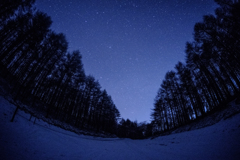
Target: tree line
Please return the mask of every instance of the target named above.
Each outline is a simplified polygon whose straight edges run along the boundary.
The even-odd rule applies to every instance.
[[[148,138],[152,136],[152,126],[151,124],[146,122],[142,122],[138,123],[137,121],[132,122],[131,120],[127,119],[126,120],[122,118],[119,122],[118,126],[117,135],[118,137],[123,138],[140,139]]]
[[[50,29],[52,22],[50,17],[46,14],[37,10],[33,6],[36,0],[4,0],[0,5],[0,69],[2,73],[12,86],[11,92],[16,100],[26,101],[30,99],[32,108],[33,106],[43,113],[46,117],[60,120],[78,128],[85,129],[91,129],[97,131],[102,131],[116,134],[120,137],[126,137],[136,139],[152,136],[152,132],[163,132],[187,124],[208,114],[222,108],[230,101],[239,96],[240,78],[240,57],[239,53],[240,45],[240,4],[239,0],[215,0],[219,7],[215,11],[215,15],[207,15],[203,17],[203,22],[195,23],[194,32],[194,42],[186,42],[186,63],[179,62],[175,67],[175,70],[167,72],[155,99],[154,108],[151,116],[153,120],[151,124],[132,122],[129,119],[118,121],[120,114],[112,99],[93,76],[85,74],[82,62],[82,57],[79,51],[68,52],[68,43],[63,33],[56,33]],[[44,105],[38,106],[35,104],[43,101]]]
[[[117,127],[117,119],[121,116],[113,101],[110,95],[107,94],[106,90],[102,90],[100,84],[93,76],[85,74],[82,62],[82,57],[79,51],[68,52],[68,43],[63,33],[56,33],[50,29],[52,22],[51,18],[46,14],[32,7],[36,0],[4,0],[0,5],[0,66],[2,74],[12,85],[12,94],[16,100],[24,101],[30,98],[33,106],[39,100],[45,104],[37,108],[44,113],[46,117],[56,119],[82,129],[92,129],[96,131],[102,131],[115,134]]]
[[[239,0],[214,0],[219,6],[215,11],[215,15],[207,15],[203,17],[203,21],[195,24],[193,36],[194,36],[194,41],[186,43],[186,59],[185,63],[179,62],[176,65],[174,70],[167,72],[155,99],[154,108],[151,116],[154,129],[158,132],[163,132],[178,127],[205,116],[209,113],[219,110],[225,106],[229,102],[239,95],[240,81],[240,4]]]

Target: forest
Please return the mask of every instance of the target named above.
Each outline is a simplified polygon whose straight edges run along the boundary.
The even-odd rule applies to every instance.
[[[187,42],[185,49],[186,56],[185,63],[180,62],[175,65],[175,70],[167,72],[155,99],[154,107],[152,115],[152,124],[157,132],[163,132],[189,123],[192,121],[197,120],[225,107],[232,100],[239,96],[240,80],[240,53],[240,2],[237,0],[214,0],[220,7],[215,10],[215,15],[205,15],[202,22],[196,23],[194,27],[193,42]]]
[[[25,101],[30,99],[32,108],[36,106],[35,103],[44,102],[44,105],[37,109],[43,113],[47,117],[56,119],[69,124],[75,127],[93,130],[97,132],[102,131],[109,133],[115,134],[117,125],[117,119],[121,116],[110,95],[108,95],[106,90],[102,90],[98,81],[91,75],[87,76],[84,71],[80,52],[77,50],[71,53],[67,52],[68,46],[64,33],[56,33],[49,29],[52,23],[51,18],[46,14],[33,8],[34,0],[7,0],[0,3],[0,11],[0,47],[1,73],[13,86],[11,90],[15,100]]]
[[[207,15],[203,17],[203,21],[195,24],[193,33],[194,41],[186,43],[186,62],[180,62],[176,65],[174,70],[167,72],[165,78],[162,82],[156,97],[151,117],[153,121],[149,124],[133,122],[120,118],[120,114],[111,97],[106,90],[102,90],[98,81],[91,75],[86,75],[83,66],[81,53],[77,50],[72,52],[68,52],[68,43],[63,33],[57,33],[50,29],[52,22],[51,17],[33,7],[35,0],[6,0],[0,3],[0,68],[1,76],[11,84],[11,93],[15,101],[30,102],[30,106],[49,119],[55,119],[68,124],[77,128],[90,130],[96,132],[103,132],[117,135],[119,137],[126,137],[136,139],[144,138],[176,128],[190,123],[208,115],[225,107],[228,102],[232,101],[235,97],[239,96],[240,78],[240,3],[238,0],[214,0],[220,6],[215,11],[215,15]],[[37,105],[40,103],[44,105]]]

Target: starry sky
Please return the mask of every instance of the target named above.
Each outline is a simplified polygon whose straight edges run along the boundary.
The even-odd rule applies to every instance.
[[[150,122],[150,117],[153,107],[154,99],[167,71],[173,70],[175,65],[179,61],[185,62],[185,43],[192,40],[193,28],[195,23],[201,21],[203,15],[212,14],[217,6],[214,0],[36,0],[36,8],[48,14],[53,19],[52,29],[58,33],[61,32],[65,34],[69,43],[69,51],[80,50],[83,57],[83,62],[86,75],[93,75],[100,83],[103,89],[105,89],[112,98],[115,104],[119,110],[122,118],[128,118],[132,121],[144,122],[145,121]]]

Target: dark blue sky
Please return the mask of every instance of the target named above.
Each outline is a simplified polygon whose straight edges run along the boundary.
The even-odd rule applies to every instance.
[[[83,57],[84,68],[87,75],[93,75],[100,83],[103,89],[106,89],[108,93],[112,98],[123,118],[128,118],[133,121],[137,120],[139,122],[146,121],[150,121],[151,110],[153,107],[154,99],[166,72],[172,70],[178,61],[184,62],[185,56],[184,51],[186,42],[192,40],[192,36],[194,24],[202,20],[202,16],[213,12],[216,7],[214,0],[37,0],[36,7],[40,10],[47,13],[52,18],[53,22],[52,29],[65,34],[69,43],[69,51],[80,50]]]

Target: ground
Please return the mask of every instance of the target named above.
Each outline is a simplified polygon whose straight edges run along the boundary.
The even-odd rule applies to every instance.
[[[186,132],[172,134],[165,136],[161,136],[153,139],[137,140],[113,138],[102,138],[76,134],[48,124],[47,123],[37,119],[35,124],[33,123],[34,119],[29,120],[30,115],[22,111],[19,111],[14,120],[14,122],[10,122],[11,117],[16,107],[0,95],[0,160],[26,160],[31,159],[48,160],[66,160],[64,159],[73,160],[92,160],[121,160],[162,159],[160,160],[183,159],[185,160],[190,159],[226,159],[230,160],[236,159],[240,159],[240,114],[237,114],[225,120],[223,119],[216,124],[207,127]]]

